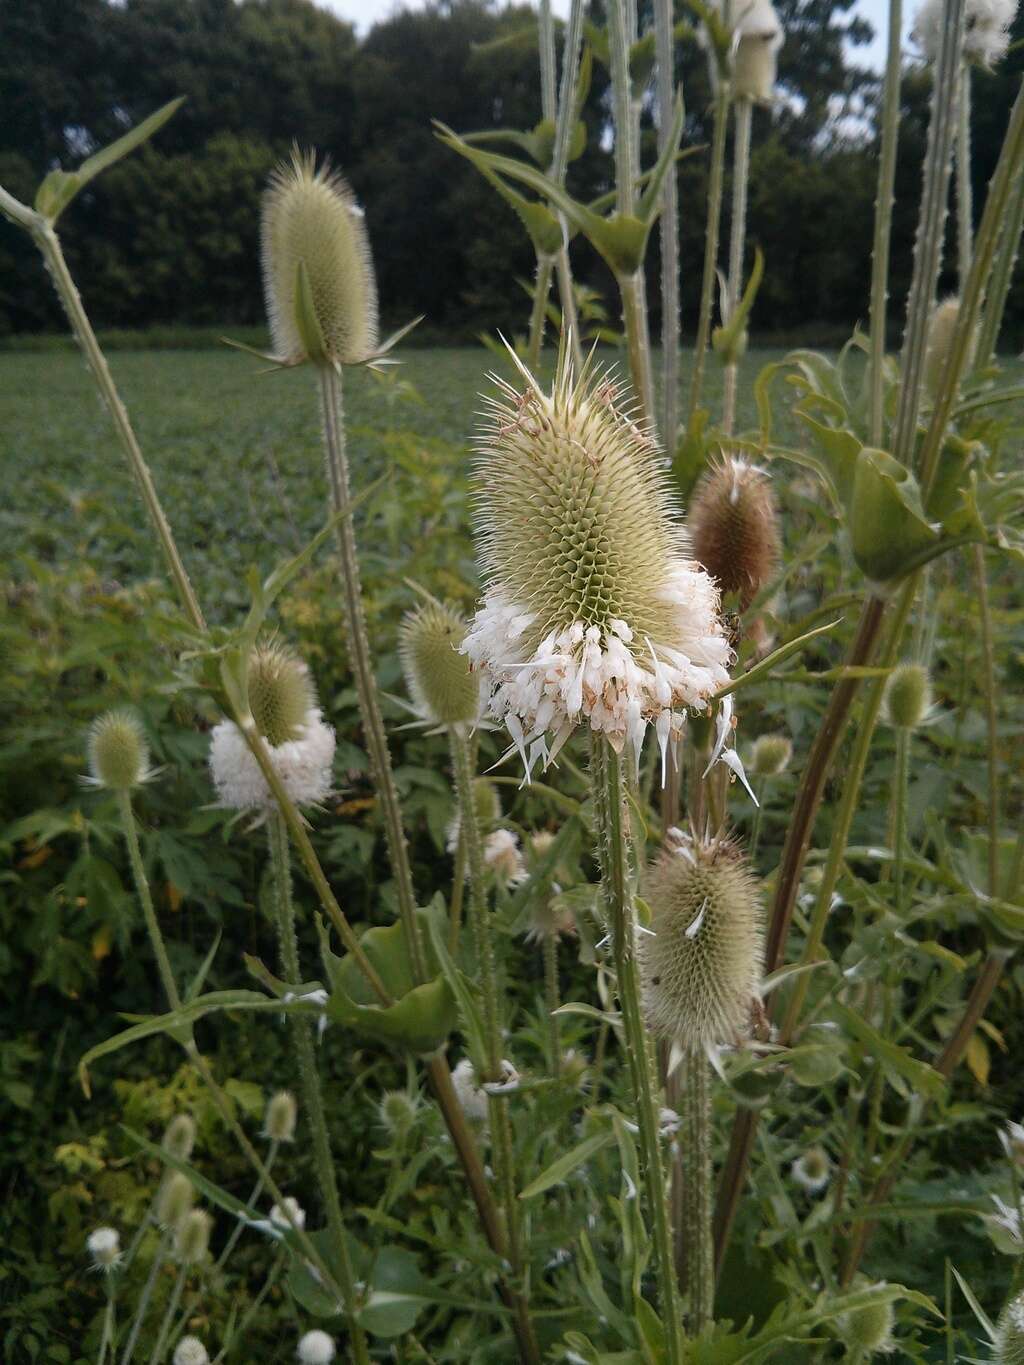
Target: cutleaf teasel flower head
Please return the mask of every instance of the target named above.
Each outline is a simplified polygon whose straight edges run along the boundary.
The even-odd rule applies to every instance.
[[[149,764],[149,750],[144,731],[138,717],[130,710],[111,710],[98,717],[90,726],[87,743],[88,775],[84,780],[88,785],[105,788],[115,792],[127,792],[148,781],[155,775]]]
[[[255,727],[267,744],[270,758],[290,798],[299,805],[321,803],[331,791],[335,737],[333,729],[323,721],[312,680],[305,665],[292,651],[274,640],[256,646],[249,661],[247,683],[249,705]],[[237,810],[265,811],[274,803],[270,789],[238,726],[226,719],[212,730],[209,762],[220,805]]]
[[[637,940],[646,1015],[653,1032],[689,1051],[702,1051],[713,1057],[720,1045],[732,1045],[748,1035],[763,965],[763,914],[760,887],[738,846],[725,836],[705,841],[682,836],[669,845],[648,870],[643,893],[651,909],[651,931]]]
[[[896,1349],[892,1334],[895,1324],[895,1314],[892,1300],[879,1298],[863,1307],[841,1315],[836,1323],[850,1357],[869,1359],[879,1354],[888,1354]],[[872,1285],[865,1277],[858,1277],[853,1286],[855,1290],[872,1289],[880,1290],[885,1288],[885,1281]]]
[[[994,1359],[1001,1365],[1024,1365],[1024,1291],[1012,1298],[1004,1307],[997,1322],[994,1346],[995,1354]]]
[[[86,1246],[92,1260],[94,1269],[102,1271],[110,1271],[118,1266],[121,1259],[120,1236],[116,1229],[105,1226],[94,1229],[86,1239]]]
[[[715,579],[723,592],[738,594],[740,610],[746,610],[773,573],[779,557],[780,543],[777,508],[769,477],[762,469],[737,456],[726,454],[702,476],[696,487],[688,508],[688,522],[696,558]]]
[[[550,763],[576,726],[584,724],[606,737],[618,753],[628,748],[637,762],[647,726],[654,724],[664,754],[670,735],[679,736],[689,707],[705,709],[709,697],[727,681],[730,650],[719,615],[717,588],[692,559],[656,446],[629,417],[623,387],[588,364],[577,378],[563,350],[551,393],[545,393],[517,359],[523,390],[497,378],[476,452],[474,494],[478,553],[487,583],[486,594],[461,648],[483,676],[489,714],[506,725],[529,773],[536,762]]]
[[[468,660],[460,650],[468,625],[454,607],[430,598],[403,617],[399,633],[399,652],[406,683],[417,713],[424,721],[437,726],[471,725],[478,719],[480,710],[480,679],[471,670]]]
[[[345,180],[326,165],[316,167],[314,154],[296,152],[274,172],[263,200],[261,227],[262,264],[267,311],[276,360],[290,366],[309,360],[334,367],[364,363],[377,354],[377,290],[364,216]]]
[[[173,1365],[209,1365],[209,1355],[205,1346],[199,1338],[191,1335],[180,1338],[176,1347],[173,1358]]]

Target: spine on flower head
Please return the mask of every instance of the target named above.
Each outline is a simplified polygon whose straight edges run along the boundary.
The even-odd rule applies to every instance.
[[[261,225],[262,261],[267,313],[276,356],[282,363],[297,364],[307,360],[333,366],[362,363],[374,354],[377,344],[377,292],[364,216],[343,177],[322,166],[317,170],[314,155],[295,152],[290,162],[278,167],[264,196]]]
[[[588,364],[578,377],[564,352],[549,395],[520,363],[521,390],[500,380],[476,449],[473,492],[478,552],[488,588],[462,648],[484,679],[489,713],[505,723],[528,769],[551,759],[578,724],[604,735],[618,752],[628,747],[637,758],[648,724],[654,723],[663,752],[670,735],[680,734],[688,708],[705,709],[708,697],[726,682],[731,654],[718,613],[718,594],[708,575],[692,560],[659,454],[649,435],[632,421],[624,390]]]
[[[647,872],[644,895],[651,908],[651,934],[644,934],[638,944],[646,1015],[654,1032],[687,1050],[713,1053],[718,1046],[733,1043],[749,1034],[753,1003],[758,996],[763,960],[763,914],[760,887],[737,845],[727,839],[697,840],[684,836],[666,849]]]
[[[422,719],[443,726],[471,724],[477,720],[480,708],[480,684],[460,650],[467,631],[467,622],[450,604],[429,600],[404,616],[399,631],[399,653],[408,690]]]
[[[196,1128],[194,1120],[188,1114],[177,1114],[168,1124],[163,1134],[162,1145],[166,1152],[180,1161],[187,1161],[192,1154],[196,1136]]]
[[[716,581],[724,594],[738,594],[740,610],[745,610],[770,579],[779,560],[780,542],[777,508],[769,477],[764,471],[737,456],[726,454],[703,475],[695,488],[688,511],[688,524],[696,557]]]
[[[1004,1307],[997,1322],[994,1346],[994,1360],[1000,1365],[1024,1365],[1024,1292],[1020,1292],[1010,1299]]]

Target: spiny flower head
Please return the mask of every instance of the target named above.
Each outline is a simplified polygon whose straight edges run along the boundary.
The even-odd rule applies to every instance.
[[[690,557],[658,452],[648,435],[629,419],[622,387],[587,365],[578,379],[564,351],[549,395],[517,360],[524,391],[495,377],[499,393],[488,400],[489,416],[476,450],[474,496],[478,554],[488,587],[462,648],[485,679],[490,714],[505,722],[529,772],[538,758],[549,762],[580,722],[605,735],[618,752],[628,744],[637,760],[647,725],[654,722],[663,750],[671,733],[680,734],[688,707],[705,708],[708,697],[726,682],[730,651],[718,614],[718,594],[710,578]]]
[[[190,1335],[181,1338],[176,1346],[173,1357],[173,1365],[208,1365],[209,1355],[204,1345],[197,1337]]]
[[[705,472],[696,486],[688,509],[688,523],[695,556],[717,582],[723,593],[739,593],[741,611],[745,610],[768,580],[777,563],[779,555],[778,514],[769,476],[762,470],[739,457],[727,454]]]
[[[455,609],[446,603],[430,600],[404,615],[399,632],[399,652],[407,687],[421,717],[435,725],[471,724],[477,720],[480,708],[480,684],[460,648],[466,635],[467,623]]]
[[[884,697],[886,713],[892,725],[901,729],[913,730],[927,717],[932,705],[932,692],[930,674],[925,666],[914,662],[906,662],[894,668],[888,680]]]
[[[258,730],[272,748],[301,737],[308,713],[317,705],[316,691],[306,665],[291,649],[274,640],[259,645],[253,650],[248,662],[247,687],[249,706]]]
[[[142,726],[135,714],[127,710],[112,710],[98,717],[89,728],[87,747],[89,775],[87,782],[117,792],[126,792],[148,780],[152,775],[149,765],[149,749]]]
[[[793,1163],[791,1169],[792,1177],[799,1185],[810,1193],[818,1193],[828,1185],[831,1173],[831,1163],[827,1153],[820,1145],[813,1145],[802,1153]]]
[[[995,1358],[999,1365],[1024,1365],[1024,1291],[1007,1302],[1000,1315],[996,1327],[996,1336],[994,1344]]]
[[[956,297],[951,297],[937,304],[930,315],[927,332],[924,371],[924,385],[926,393],[933,399],[938,394],[949,357],[952,351],[960,319],[960,300]],[[973,362],[977,343],[977,328],[970,337],[966,365],[968,369]]]
[[[185,1265],[196,1264],[204,1259],[207,1255],[212,1227],[212,1218],[204,1209],[192,1209],[178,1223],[175,1231],[174,1250],[179,1260]]]
[[[283,1205],[274,1204],[271,1209],[269,1217],[272,1224],[283,1229],[294,1227],[300,1230],[304,1228],[306,1219],[306,1212],[294,1197],[289,1196],[284,1198]]]
[[[263,199],[261,226],[262,262],[266,305],[276,358],[285,364],[298,364],[305,360],[334,365],[363,363],[375,353],[377,344],[377,291],[364,216],[345,180],[324,165],[317,169],[314,156],[297,152],[275,171]]]
[[[290,1091],[282,1090],[275,1093],[267,1103],[264,1120],[264,1132],[267,1138],[274,1142],[294,1142],[297,1113],[297,1104],[294,1096]]]
[[[751,756],[751,770],[754,775],[760,777],[778,776],[787,768],[792,757],[792,742],[787,736],[779,734],[766,734],[758,737],[754,743]]]
[[[178,1114],[171,1119],[164,1132],[161,1144],[166,1152],[180,1161],[187,1161],[193,1150],[196,1134],[196,1124],[189,1114]]]
[[[298,1343],[297,1354],[301,1365],[329,1365],[334,1358],[336,1350],[333,1339],[322,1330],[316,1329],[305,1334]]]
[[[651,909],[651,933],[642,936],[638,944],[647,1019],[655,1033],[688,1049],[712,1053],[720,1044],[731,1044],[748,1033],[752,1004],[758,992],[763,958],[763,919],[760,888],[737,845],[727,838],[699,840],[683,836],[670,845],[648,870],[643,893]]]
[[[191,1181],[182,1172],[169,1172],[164,1179],[158,1194],[156,1213],[158,1222],[166,1228],[175,1228],[191,1209],[194,1201],[194,1191]]]
[[[93,1230],[86,1240],[86,1247],[92,1259],[94,1268],[98,1270],[109,1271],[116,1267],[121,1257],[119,1232],[115,1229],[110,1227],[100,1227]]]
[[[895,1320],[894,1307],[891,1299],[879,1299],[863,1307],[841,1315],[837,1323],[844,1342],[849,1349],[850,1356],[865,1357],[891,1352],[895,1347],[892,1335]],[[855,1282],[855,1289],[885,1288],[884,1282],[872,1285],[862,1277]]]
[[[394,1138],[402,1139],[408,1136],[417,1118],[417,1103],[406,1091],[394,1090],[384,1093],[379,1103],[378,1112],[382,1124]]]
[[[963,54],[965,60],[989,70],[1005,56],[1009,45],[1010,30],[1016,15],[1017,7],[1016,0],[966,0],[965,8]],[[934,62],[938,56],[945,19],[945,0],[925,0],[916,14],[912,35],[928,61]]]

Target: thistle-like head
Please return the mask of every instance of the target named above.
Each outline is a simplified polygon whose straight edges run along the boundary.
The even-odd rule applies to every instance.
[[[171,1171],[165,1176],[157,1197],[156,1214],[158,1223],[166,1228],[175,1229],[191,1210],[194,1202],[194,1189],[188,1177],[177,1171]]]
[[[700,707],[725,680],[730,651],[721,626],[715,585],[691,559],[659,453],[648,434],[631,419],[624,389],[588,364],[578,378],[563,353],[550,394],[520,365],[521,389],[499,379],[477,449],[473,488],[478,554],[489,588],[462,647],[474,665],[485,674],[492,714],[503,720],[528,763],[550,756],[545,735],[553,731],[555,752],[578,722],[586,721],[620,750],[628,741],[638,754],[647,723],[656,723],[661,742],[681,727],[687,707]]]
[[[706,840],[684,838],[666,849],[647,871],[643,893],[651,909],[651,933],[642,935],[638,943],[647,1019],[655,1033],[689,1050],[711,1051],[721,1044],[731,1044],[749,1033],[752,1004],[758,995],[763,959],[763,913],[760,886],[737,845],[725,837]]]
[[[194,1265],[204,1260],[208,1252],[213,1219],[204,1209],[193,1208],[178,1223],[175,1231],[174,1248],[176,1256],[183,1265]]]
[[[758,737],[753,744],[750,764],[753,775],[764,778],[778,776],[787,768],[791,760],[793,749],[791,740],[783,734],[766,734]]]
[[[261,227],[262,260],[266,306],[276,356],[282,363],[297,364],[307,360],[323,365],[363,364],[377,349],[377,299],[376,284],[363,212],[343,178],[323,164],[317,169],[314,156],[297,152],[274,172],[263,200]]]
[[[164,1132],[161,1145],[168,1154],[181,1161],[187,1161],[193,1150],[196,1134],[196,1124],[189,1114],[177,1114],[168,1124]]]
[[[306,665],[289,647],[274,639],[255,646],[248,663],[247,686],[249,705],[258,730],[270,746],[274,748],[301,737],[309,711],[317,706],[316,690]]]
[[[378,1110],[381,1123],[393,1139],[400,1141],[407,1137],[416,1121],[418,1108],[416,1101],[406,1091],[392,1090],[384,1093],[379,1103]]]
[[[271,1142],[294,1142],[297,1116],[297,1104],[294,1096],[290,1091],[282,1090],[275,1093],[267,1103],[264,1120],[264,1134]]]
[[[964,35],[962,53],[965,61],[990,71],[1005,56],[1009,45],[1010,32],[1017,10],[1016,0],[966,0],[964,18]],[[942,0],[925,0],[916,13],[911,36],[920,47],[927,61],[934,62],[938,57],[945,20],[945,6]]]
[[[924,385],[927,395],[934,400],[940,389],[948,361],[953,349],[960,321],[961,305],[958,297],[950,297],[936,305],[930,316],[927,330],[924,372]],[[977,342],[977,328],[970,337],[967,356],[967,369],[973,363]]]
[[[441,726],[473,724],[478,718],[480,709],[480,679],[471,670],[468,660],[460,651],[468,626],[461,614],[448,604],[431,599],[404,615],[399,632],[399,652],[407,687],[419,714],[430,723]]]
[[[878,1299],[863,1307],[841,1315],[838,1324],[842,1339],[851,1356],[868,1359],[877,1354],[887,1354],[894,1349],[892,1333],[895,1322],[894,1306],[891,1299]],[[884,1282],[874,1286],[862,1277],[854,1283],[856,1289],[884,1288]]]
[[[1008,1301],[1001,1312],[996,1326],[995,1359],[999,1365],[1024,1365],[1024,1292],[1021,1292]]]
[[[703,474],[694,491],[688,510],[688,523],[695,556],[717,582],[723,593],[738,593],[741,610],[745,610],[768,581],[778,562],[780,543],[777,506],[769,477],[763,470],[736,455],[726,454]]]
[[[208,1365],[210,1357],[204,1345],[200,1339],[191,1334],[180,1339],[175,1349],[173,1357],[173,1365]]]
[[[86,1239],[86,1246],[96,1270],[109,1271],[114,1270],[121,1260],[120,1235],[116,1229],[104,1226],[94,1229]]]
[[[802,1188],[812,1194],[820,1193],[828,1184],[831,1177],[832,1164],[828,1154],[822,1146],[816,1144],[807,1148],[793,1163],[791,1169],[792,1177]]]
[[[894,668],[887,682],[884,696],[885,710],[891,724],[896,728],[908,730],[916,729],[928,715],[932,705],[932,689],[929,671],[924,665],[914,662],[905,662]]]
[[[127,792],[150,779],[152,772],[149,767],[149,749],[141,723],[136,715],[128,710],[112,710],[98,717],[89,728],[87,744],[89,783],[116,792]]]

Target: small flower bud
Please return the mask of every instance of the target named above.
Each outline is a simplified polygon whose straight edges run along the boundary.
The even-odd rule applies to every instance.
[[[778,515],[769,477],[760,469],[735,456],[726,455],[702,476],[695,489],[689,506],[688,521],[695,556],[715,579],[724,593],[739,593],[741,611],[745,610],[769,579],[779,557]]]
[[[921,723],[930,709],[932,702],[932,692],[929,672],[923,665],[915,663],[904,663],[893,669],[886,686],[885,701],[887,715],[892,725],[902,729],[913,730]]]
[[[344,179],[324,166],[316,169],[314,156],[295,153],[291,161],[275,170],[263,200],[261,224],[262,263],[266,304],[275,353],[282,362],[296,364],[306,360],[329,365],[360,364],[372,356],[377,347],[377,298],[375,278],[363,214]]]
[[[125,710],[106,712],[92,723],[88,737],[88,763],[91,783],[117,792],[128,791],[149,779],[149,752],[142,725],[134,714]]]
[[[480,710],[480,679],[471,670],[467,657],[459,651],[467,631],[467,624],[456,610],[444,603],[429,601],[403,616],[399,636],[399,652],[407,687],[419,714],[434,725],[472,724],[477,720]]]
[[[821,1146],[816,1145],[807,1149],[792,1164],[791,1173],[795,1182],[810,1193],[819,1193],[828,1184],[831,1173],[831,1163],[827,1153]]]
[[[753,746],[750,766],[753,774],[759,777],[771,777],[780,775],[788,766],[792,756],[792,743],[788,737],[780,734],[767,734],[758,737]]]
[[[887,1353],[893,1349],[892,1333],[895,1317],[892,1300],[878,1300],[862,1308],[841,1315],[838,1321],[839,1330],[851,1356],[870,1357],[878,1353]],[[884,1288],[884,1282],[874,1285],[861,1278],[854,1284],[856,1289]]]
[[[202,1261],[207,1256],[212,1226],[212,1218],[204,1209],[192,1209],[185,1215],[177,1226],[174,1245],[175,1253],[182,1264],[191,1265]]]
[[[306,1219],[305,1211],[294,1197],[286,1197],[282,1206],[274,1204],[270,1212],[270,1222],[276,1226],[285,1229],[294,1227],[300,1230],[304,1228]]]
[[[298,1343],[297,1354],[301,1365],[329,1365],[334,1358],[336,1349],[332,1338],[326,1333],[321,1330],[314,1330],[305,1334]]]
[[[270,746],[275,747],[302,738],[309,712],[317,706],[317,695],[307,667],[288,647],[274,641],[255,647],[249,660],[247,682],[249,706],[258,730]]]
[[[924,366],[924,388],[929,397],[934,400],[938,394],[949,358],[952,351],[960,319],[960,299],[952,297],[936,305],[929,319],[926,342],[926,350]],[[965,368],[969,369],[974,357],[977,340],[976,332],[972,335]]]
[[[417,1119],[417,1103],[404,1091],[386,1091],[380,1101],[378,1108],[379,1117],[382,1124],[393,1138],[400,1139],[407,1137]]]
[[[783,30],[771,0],[753,0],[745,6],[739,6],[742,12],[734,28],[735,47],[732,72],[732,91],[734,98],[766,103],[773,99],[777,73],[777,53],[783,42]]]
[[[166,1127],[162,1140],[162,1147],[171,1156],[180,1161],[187,1161],[193,1150],[196,1134],[196,1125],[190,1115],[180,1114],[174,1117]]]
[[[738,847],[726,838],[706,842],[686,839],[664,852],[647,872],[645,895],[652,912],[651,934],[642,935],[638,944],[647,1019],[654,1032],[693,1050],[708,1050],[745,1036],[749,1031],[751,1006],[759,988],[763,951],[763,921],[760,888]]]
[[[282,1090],[275,1093],[270,1099],[266,1107],[264,1123],[264,1135],[273,1142],[294,1142],[297,1113],[297,1104],[294,1096],[290,1091]]]
[[[108,1271],[114,1268],[120,1261],[120,1238],[117,1230],[110,1227],[99,1227],[89,1234],[86,1245],[95,1269]]]
[[[204,1345],[197,1337],[189,1335],[180,1339],[175,1349],[173,1357],[173,1365],[208,1365],[210,1358]]]
[[[175,1228],[190,1211],[194,1202],[194,1189],[190,1180],[181,1172],[170,1172],[164,1179],[157,1200],[157,1221],[166,1228]]]
[[[994,1344],[995,1354],[994,1358],[998,1365],[1024,1365],[1024,1291],[1007,1302],[1000,1315],[996,1327],[996,1335]]]

